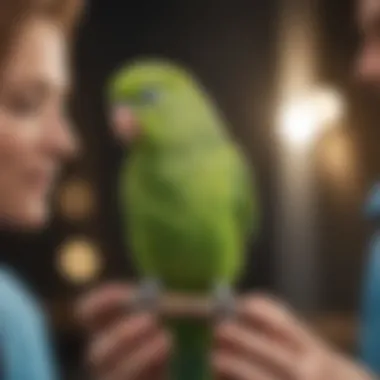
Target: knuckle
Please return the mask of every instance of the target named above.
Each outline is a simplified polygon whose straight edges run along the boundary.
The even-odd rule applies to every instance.
[[[87,323],[91,319],[95,317],[97,313],[102,312],[99,309],[106,299],[110,305],[119,303],[123,299],[129,299],[133,291],[133,287],[128,284],[111,283],[93,289],[87,293],[78,297],[74,303],[74,315],[76,319],[83,323]]]
[[[109,340],[111,341],[110,345],[115,346],[119,343],[121,345],[125,347],[129,346],[132,342],[140,337],[144,332],[142,328],[138,325],[128,320],[123,320],[125,321],[120,321],[118,326],[116,326],[114,331],[110,335]]]
[[[289,319],[292,315],[290,310],[287,305],[282,302],[278,300],[273,296],[269,295],[256,295],[250,297],[247,301],[247,306],[249,310],[253,313],[267,314],[270,315],[275,316],[280,319]]]
[[[89,352],[92,354],[91,359],[97,362],[101,362],[109,355],[118,350],[128,351],[137,339],[138,341],[141,336],[148,334],[146,333],[150,328],[152,322],[150,321],[148,317],[140,316],[136,316],[131,318],[126,317],[114,323],[112,327],[106,331],[100,332],[96,335]]]
[[[98,345],[97,341],[95,341],[89,345],[86,351],[85,356],[85,363],[92,369],[96,369],[101,366],[102,360],[101,354],[100,356],[99,353],[99,348],[98,350],[99,345]]]
[[[257,294],[250,296],[248,299],[248,306],[252,308],[253,309],[270,309],[277,308],[281,306],[281,303],[276,300],[273,295],[267,294]]]
[[[295,367],[295,373],[294,380],[302,380],[306,379],[311,380],[318,379],[323,362],[321,354],[317,352],[313,352],[304,357],[303,360],[298,361],[298,363]]]

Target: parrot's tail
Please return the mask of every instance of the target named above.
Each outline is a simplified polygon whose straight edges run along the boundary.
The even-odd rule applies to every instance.
[[[212,346],[212,327],[209,321],[184,319],[179,320],[171,320],[168,325],[169,329],[172,333],[173,345],[170,367],[170,375],[169,380],[212,380],[211,359],[210,355]]]

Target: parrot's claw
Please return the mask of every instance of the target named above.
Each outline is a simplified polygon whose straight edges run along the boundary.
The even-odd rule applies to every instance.
[[[136,309],[148,311],[154,311],[158,308],[158,303],[161,292],[161,287],[159,281],[155,279],[144,279],[138,289],[134,305]]]
[[[220,319],[230,318],[234,316],[235,312],[235,298],[232,290],[230,286],[222,284],[218,284],[214,290],[214,300],[215,304],[214,308],[214,312],[217,318]]]

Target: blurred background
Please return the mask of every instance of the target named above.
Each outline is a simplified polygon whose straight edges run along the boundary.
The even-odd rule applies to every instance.
[[[357,40],[354,3],[350,1],[242,0],[163,0],[152,2],[117,0],[91,0],[76,41],[74,62],[76,87],[72,101],[73,116],[81,136],[84,151],[80,160],[67,169],[54,200],[55,218],[49,229],[39,236],[4,235],[5,246],[0,257],[19,272],[43,300],[51,317],[62,368],[68,379],[81,378],[81,363],[84,338],[72,319],[72,305],[77,296],[90,287],[109,280],[130,280],[134,274],[128,255],[128,248],[123,245],[116,195],[116,180],[123,152],[113,139],[107,126],[103,98],[104,85],[110,73],[125,61],[141,55],[170,57],[192,69],[216,100],[231,126],[231,132],[245,149],[258,179],[264,213],[260,238],[251,245],[245,276],[241,283],[242,290],[263,289],[280,295],[310,319],[310,323],[328,339],[347,351],[355,350],[355,332],[363,268],[371,227],[363,218],[362,209],[368,191],[380,173],[380,130],[377,125],[379,107],[358,90],[353,74]]]

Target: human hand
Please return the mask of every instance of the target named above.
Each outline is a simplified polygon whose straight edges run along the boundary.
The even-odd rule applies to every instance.
[[[87,359],[91,371],[98,380],[142,380],[146,379],[153,380],[160,380],[164,378],[169,348],[169,340],[164,331],[153,316],[147,314],[127,315],[126,308],[132,293],[131,287],[121,284],[110,284],[95,290],[79,301],[77,309],[77,315],[89,334],[89,346],[87,350]]]
[[[220,325],[216,332],[216,347],[214,355],[214,363],[218,377],[236,380],[358,380],[374,380],[373,376],[365,370],[337,352],[316,336],[285,306],[272,298],[263,296],[248,296],[239,303],[238,310],[238,315],[235,321],[226,322]]]

